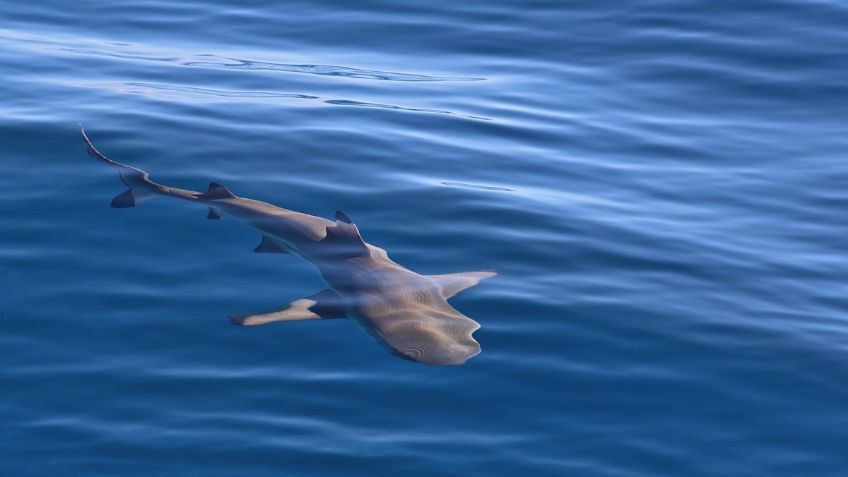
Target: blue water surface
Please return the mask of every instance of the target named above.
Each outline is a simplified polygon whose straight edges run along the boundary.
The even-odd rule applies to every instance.
[[[0,476],[399,476],[844,476],[848,474],[848,7],[844,1],[464,1],[392,2],[387,0],[296,2],[43,0],[0,4],[0,353]],[[273,310],[325,287],[312,265],[292,256],[251,253],[260,236],[232,220],[210,221],[200,206],[163,198],[132,209],[110,209],[110,198],[125,189],[112,170],[88,158],[78,132],[81,121],[104,154],[148,171],[160,183],[197,190],[216,180],[241,195],[327,218],[342,209],[358,224],[363,236],[405,266],[427,275],[496,267],[500,275],[454,297],[454,306],[483,325],[475,335],[484,351],[461,367],[432,367],[396,359],[352,322],[337,320],[241,328],[228,324],[229,313]]]

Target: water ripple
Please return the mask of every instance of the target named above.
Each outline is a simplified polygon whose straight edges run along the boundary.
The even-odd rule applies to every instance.
[[[445,110],[422,108],[417,108],[403,107],[386,104],[365,102],[348,100],[332,100],[324,100],[325,103],[344,106],[353,106],[400,110],[406,111],[421,112],[452,115],[472,119],[483,120],[487,121],[492,119],[484,117],[457,113]]]
[[[177,85],[137,82],[125,82],[127,83],[112,84],[96,83],[91,86],[98,87],[108,87],[122,92],[139,93],[158,91],[174,92],[223,98],[256,99],[269,99],[276,98],[291,99],[316,100],[326,104],[341,106],[363,107],[403,111],[450,115],[470,119],[489,121],[491,118],[464,114],[445,110],[427,108],[405,107],[396,105],[349,100],[339,99],[324,99],[318,96],[306,94],[259,91],[240,91],[224,90]]]
[[[236,91],[222,90],[185,86],[136,82],[121,83],[128,87],[134,87],[142,89],[181,92],[200,95],[204,95],[229,98],[280,98],[303,99],[321,99],[317,96],[293,93],[282,93],[258,91]]]
[[[460,77],[438,76],[364,69],[333,65],[309,64],[293,64],[258,61],[220,56],[212,54],[201,54],[189,57],[158,56],[118,53],[108,51],[80,48],[70,48],[62,47],[61,51],[88,55],[101,56],[124,59],[175,63],[182,66],[210,68],[257,70],[265,70],[362,79],[411,82],[482,81],[486,78],[474,77]]]
[[[481,77],[441,76],[357,68],[337,65],[319,64],[301,64],[251,60],[213,54],[167,55],[158,55],[143,53],[134,53],[69,46],[60,46],[80,42],[112,47],[128,48],[133,46],[126,43],[100,40],[63,38],[55,36],[42,36],[5,29],[0,29],[0,38],[14,40],[17,46],[23,47],[26,43],[53,45],[62,52],[122,59],[173,63],[181,66],[209,68],[256,70],[263,70],[371,80],[409,82],[465,82],[487,80]]]
[[[481,190],[511,192],[515,190],[509,188],[493,186],[473,184],[457,182],[441,182],[441,184],[447,186],[452,187],[456,187]]]
[[[233,68],[255,70],[268,70],[312,74],[326,76],[336,76],[363,79],[368,79],[390,81],[480,81],[486,78],[470,77],[457,77],[433,76],[420,74],[402,73],[354,68],[341,66],[313,64],[291,64],[255,61],[211,55],[197,55],[205,60],[178,61],[181,65],[220,68]]]

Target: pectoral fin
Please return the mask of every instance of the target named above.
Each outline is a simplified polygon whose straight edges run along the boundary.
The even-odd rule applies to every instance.
[[[336,292],[326,289],[311,296],[293,301],[284,309],[266,313],[231,315],[230,320],[234,325],[253,326],[282,321],[292,321],[346,318],[346,308],[342,300]]]
[[[439,287],[444,298],[446,299],[451,297],[463,290],[478,284],[482,280],[496,275],[498,273],[494,270],[485,270],[481,271],[466,272],[438,275],[428,275],[427,277],[436,282]]]

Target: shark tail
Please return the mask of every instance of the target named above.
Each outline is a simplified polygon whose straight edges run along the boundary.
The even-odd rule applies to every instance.
[[[87,135],[81,124],[80,124],[82,137],[86,144],[88,154],[98,160],[118,170],[119,175],[123,183],[129,188],[112,199],[111,206],[117,208],[124,208],[133,207],[148,199],[161,194],[168,194],[169,189],[150,180],[147,172],[115,161],[110,159],[97,150]]]

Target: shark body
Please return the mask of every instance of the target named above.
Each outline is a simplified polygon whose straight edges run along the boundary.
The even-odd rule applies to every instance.
[[[233,218],[262,233],[262,241],[254,251],[265,253],[287,253],[297,255],[312,263],[329,287],[308,297],[292,301],[285,309],[266,313],[231,315],[230,320],[235,325],[252,326],[284,321],[347,318],[356,322],[392,353],[409,360],[432,365],[455,365],[463,363],[480,352],[480,345],[471,334],[481,326],[448,304],[447,299],[497,273],[493,270],[488,270],[440,275],[420,275],[392,261],[386,251],[363,240],[356,225],[342,212],[336,212],[334,221],[278,207],[268,203],[239,197],[217,183],[211,183],[205,193],[165,186],[151,181],[145,171],[113,161],[96,149],[82,128],[81,133],[91,156],[116,169],[128,189],[114,198],[111,205],[118,208],[132,207],[149,198],[160,196],[169,196],[206,205],[209,219]]]

